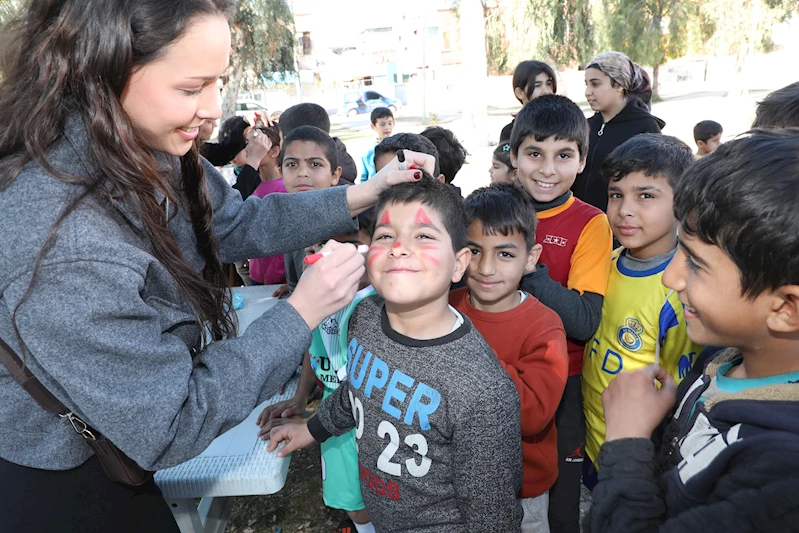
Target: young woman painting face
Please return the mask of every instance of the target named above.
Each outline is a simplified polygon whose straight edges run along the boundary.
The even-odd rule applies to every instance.
[[[144,137],[150,148],[177,156],[182,156],[188,152],[204,120],[216,120],[222,115],[216,81],[227,68],[230,46],[230,33],[226,19],[220,15],[199,16],[188,23],[185,33],[170,46],[160,58],[137,69],[133,72],[121,96],[121,103],[131,122]]]

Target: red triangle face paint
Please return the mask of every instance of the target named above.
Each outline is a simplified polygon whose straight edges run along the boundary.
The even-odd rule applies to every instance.
[[[429,218],[426,214],[424,210],[420,207],[417,212],[414,221],[415,224],[420,224],[433,225],[432,221]]]
[[[386,209],[383,214],[379,222],[380,225],[385,224],[391,224],[388,209]]]

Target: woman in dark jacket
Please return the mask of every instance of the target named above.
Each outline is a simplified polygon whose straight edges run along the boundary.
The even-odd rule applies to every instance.
[[[612,150],[638,133],[660,133],[665,124],[662,120],[650,114],[651,85],[647,73],[623,53],[610,51],[600,54],[591,59],[585,73],[586,90],[585,94],[591,108],[596,113],[588,120],[590,128],[589,147],[585,168],[572,185],[572,191],[576,197],[606,212],[608,203],[607,184],[601,174],[601,165]]]

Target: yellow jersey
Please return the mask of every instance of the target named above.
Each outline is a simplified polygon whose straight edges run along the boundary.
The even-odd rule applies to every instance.
[[[649,270],[639,271],[628,269],[619,260],[625,249],[619,248],[614,251],[606,295],[603,304],[600,324],[594,337],[585,347],[582,389],[586,424],[586,452],[594,465],[604,439],[606,430],[601,395],[616,375],[623,371],[631,372],[655,363],[665,368],[678,382],[687,375],[701,349],[687,337],[683,308],[675,292],[668,289],[662,284],[662,275],[670,260]]]

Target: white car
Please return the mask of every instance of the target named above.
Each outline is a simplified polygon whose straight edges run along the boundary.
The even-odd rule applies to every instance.
[[[265,120],[268,116],[268,111],[265,106],[252,100],[239,100],[236,105],[236,115],[239,116],[245,117],[250,124],[254,125],[257,117],[263,117]]]

